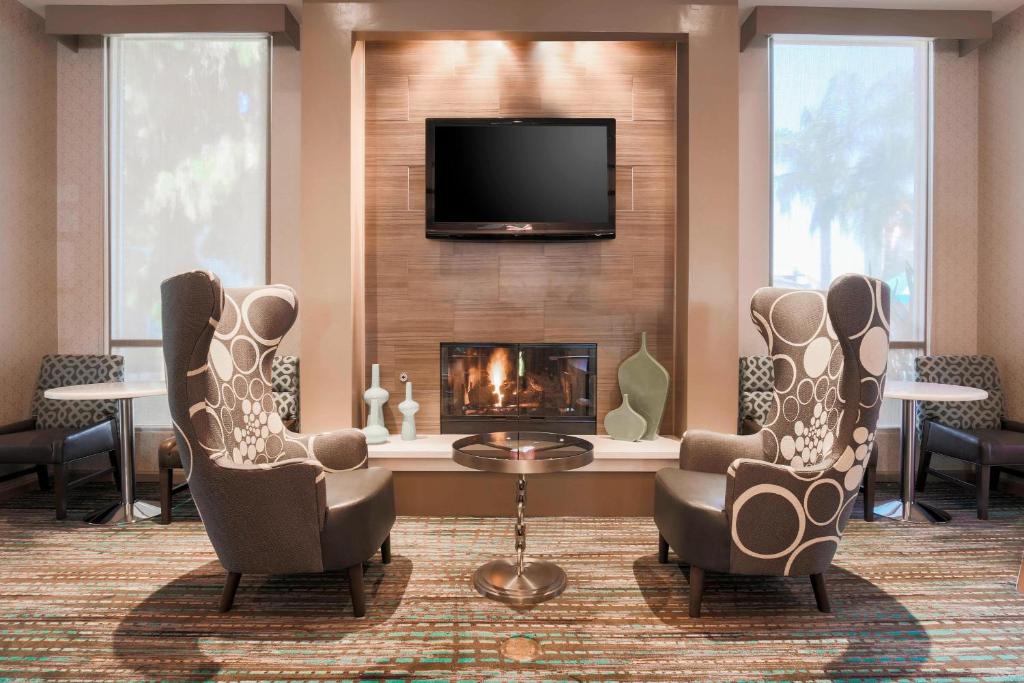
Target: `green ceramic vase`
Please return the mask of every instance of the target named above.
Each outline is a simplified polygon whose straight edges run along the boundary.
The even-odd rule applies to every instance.
[[[647,423],[643,416],[636,412],[631,406],[629,400],[629,394],[624,394],[622,405],[606,414],[604,424],[607,433],[612,439],[635,442],[642,438],[647,428]]]
[[[620,391],[624,395],[629,394],[632,408],[646,420],[646,428],[642,438],[646,440],[652,440],[656,438],[666,403],[670,378],[668,371],[647,351],[647,335],[644,331],[641,340],[641,347],[638,352],[624,361],[618,369],[618,379]]]

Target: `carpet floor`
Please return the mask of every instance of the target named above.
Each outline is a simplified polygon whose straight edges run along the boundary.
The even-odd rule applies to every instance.
[[[510,519],[401,517],[392,533],[393,563],[383,567],[377,559],[367,568],[367,617],[354,620],[344,576],[243,577],[232,612],[215,611],[224,576],[187,496],[176,508],[177,520],[168,527],[146,522],[129,528],[93,527],[75,520],[111,497],[111,486],[100,483],[73,491],[69,522],[55,522],[48,494],[27,493],[0,504],[0,680],[201,681],[543,680],[548,681],[687,680],[1024,681],[1024,598],[1014,587],[1024,545],[1024,499],[995,495],[991,521],[977,521],[966,493],[937,483],[922,497],[954,514],[949,526],[851,521],[828,580],[834,612],[818,613],[808,580],[708,575],[702,619],[687,617],[687,579],[675,564],[659,565],[654,522],[635,518],[543,518],[529,520],[528,550],[555,559],[568,573],[570,584],[563,596],[535,608],[517,609],[477,597],[469,580],[476,565],[513,549]],[[542,651],[533,662],[516,662],[503,657],[500,644],[512,635],[536,639]],[[880,501],[895,492],[889,487],[880,491]]]

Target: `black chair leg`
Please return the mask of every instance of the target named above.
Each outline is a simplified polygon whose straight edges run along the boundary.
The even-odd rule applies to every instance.
[[[669,544],[663,537],[659,535],[658,562],[665,565],[668,561]]]
[[[932,452],[922,450],[919,454],[919,461],[915,488],[917,492],[924,492],[932,456]]]
[[[172,519],[173,472],[172,468],[159,467],[159,488],[160,510],[160,523],[166,525],[171,523]]]
[[[219,612],[228,612],[232,607],[238,585],[241,577],[241,573],[229,572],[227,575],[226,580],[219,605]]]
[[[66,519],[67,474],[65,465],[58,464],[54,466],[54,492],[56,512],[56,519],[61,520]]]
[[[107,453],[112,470],[112,474],[115,486],[118,492],[120,492],[122,483],[121,480],[119,462],[119,456],[117,451],[111,451]]]
[[[37,478],[40,490],[45,491],[50,490],[51,485],[49,476],[48,467],[47,465],[39,465],[35,468],[36,470]]]
[[[348,573],[350,584],[350,592],[353,605],[354,616],[358,618],[365,616],[365,601],[363,577],[363,567],[361,562],[348,568]]]
[[[381,559],[383,564],[389,564],[391,561],[391,551],[390,534],[385,540],[380,549],[381,553]]]
[[[877,461],[873,455],[868,467],[864,481],[864,499],[863,503],[864,507],[863,513],[863,517],[866,522],[874,522],[874,515],[877,469]]]
[[[692,618],[699,618],[701,614],[701,607],[704,585],[704,570],[691,564],[689,574],[689,616]]]
[[[991,477],[991,466],[983,465],[978,465],[977,498],[977,515],[978,519],[985,520],[989,518],[988,513]]]
[[[810,577],[818,610],[826,613],[831,611],[831,607],[827,591],[826,583],[824,574],[812,574]]]

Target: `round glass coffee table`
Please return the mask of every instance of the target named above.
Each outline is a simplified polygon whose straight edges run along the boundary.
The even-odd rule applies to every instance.
[[[588,440],[566,435],[541,432],[498,432],[474,435],[457,440],[453,445],[454,462],[475,470],[517,474],[516,493],[515,560],[498,559],[488,562],[477,569],[474,575],[474,587],[482,596],[517,605],[536,604],[558,596],[564,591],[567,581],[565,573],[559,566],[552,562],[525,557],[526,530],[525,519],[526,495],[526,475],[567,471],[585,466],[593,461],[593,446]]]

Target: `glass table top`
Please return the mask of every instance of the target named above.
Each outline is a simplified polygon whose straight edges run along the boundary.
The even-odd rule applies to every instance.
[[[523,473],[559,471],[578,468],[590,463],[593,457],[593,445],[587,440],[567,435],[541,432],[499,432],[479,434],[456,440],[453,445],[453,459],[470,468]]]

